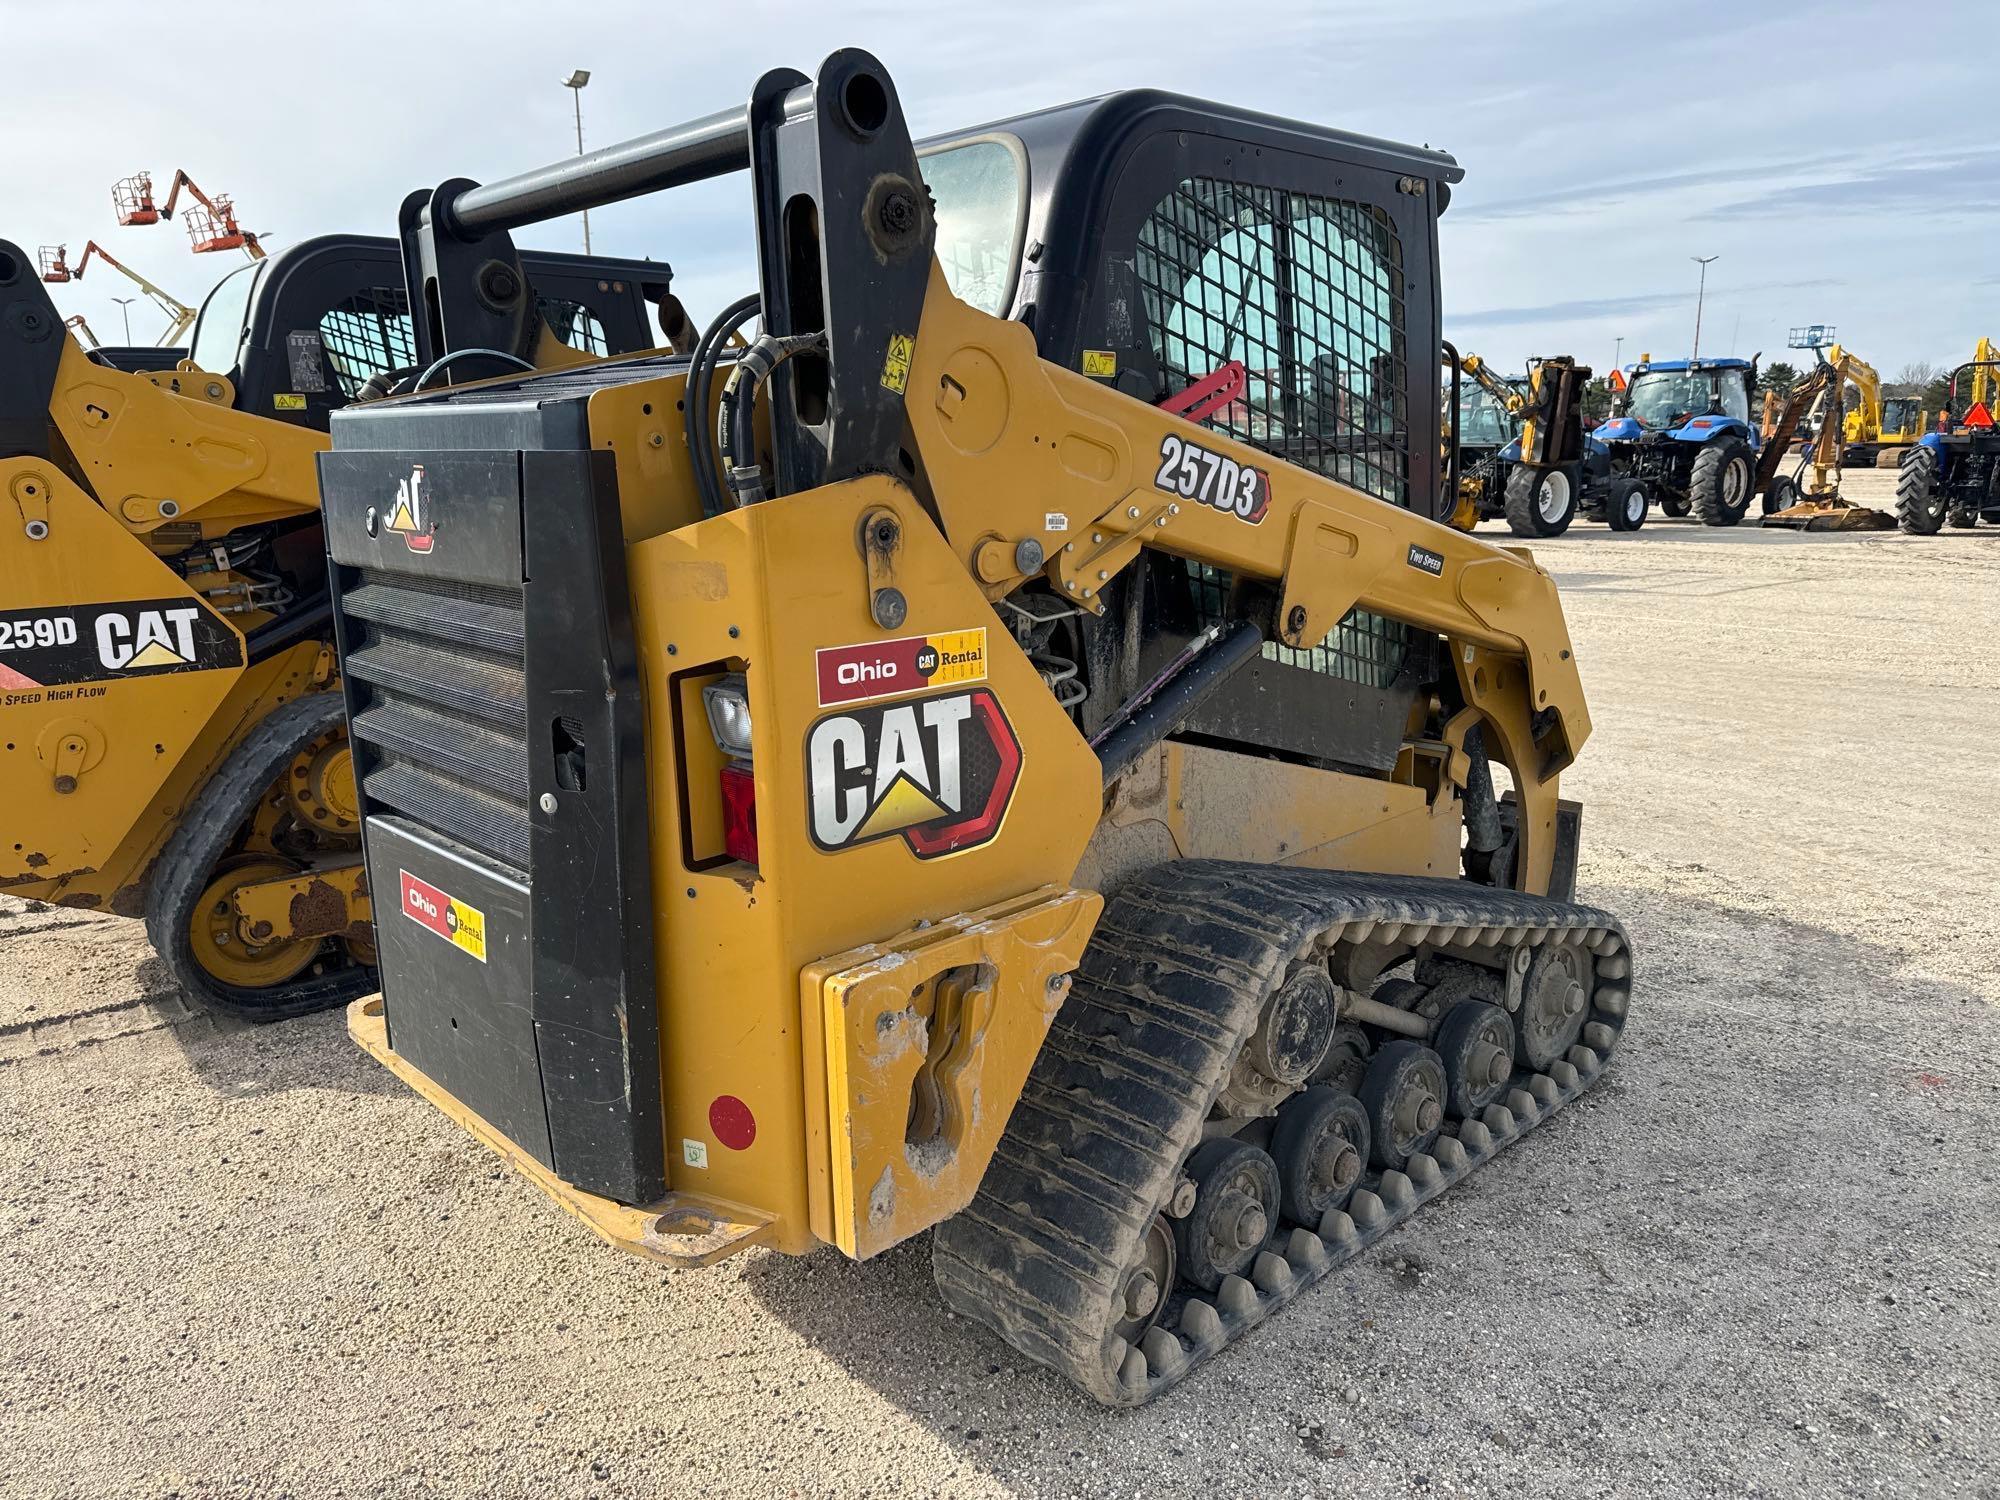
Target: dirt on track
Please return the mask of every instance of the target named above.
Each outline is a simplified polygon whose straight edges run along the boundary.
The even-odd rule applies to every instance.
[[[1656,519],[1630,537],[1587,525],[1537,550],[1561,578],[1596,730],[1565,790],[1586,801],[1581,892],[1627,918],[1640,964],[1631,1027],[1605,1084],[1150,1410],[1110,1415],[938,1306],[922,1241],[865,1265],[751,1253],[704,1273],[671,1274],[603,1247],[350,1045],[337,1015],[257,1031],[209,1022],[171,996],[136,922],[0,903],[0,1492],[18,1496],[900,1494],[1773,1495],[1999,1493],[2000,944],[1993,904],[2000,797],[1990,765],[2000,703],[2000,529],[1928,540],[1713,530]]]

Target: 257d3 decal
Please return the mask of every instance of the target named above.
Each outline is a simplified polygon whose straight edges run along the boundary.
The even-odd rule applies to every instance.
[[[1270,479],[1266,471],[1243,464],[1170,432],[1160,442],[1160,463],[1154,479],[1155,488],[1187,500],[1209,505],[1254,525],[1261,522],[1271,506]]]
[[[240,638],[214,611],[186,596],[174,598],[87,605],[57,610],[0,612],[0,688],[23,690],[173,673],[241,667],[244,657]]]
[[[982,844],[996,836],[1019,777],[1023,752],[992,690],[980,688],[883,706],[859,708],[820,718],[807,733],[807,764],[811,838],[821,850],[835,851],[898,835],[919,859],[933,858]]]

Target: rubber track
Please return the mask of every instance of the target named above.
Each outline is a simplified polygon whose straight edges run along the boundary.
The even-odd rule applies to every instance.
[[[1158,1395],[1595,1083],[1621,1030],[1630,995],[1630,947],[1621,923],[1606,912],[1463,882],[1187,860],[1166,865],[1126,886],[1109,905],[973,1203],[934,1234],[933,1271],[945,1302],[1107,1404],[1134,1407]],[[1265,998],[1295,959],[1370,935],[1398,941],[1513,946],[1557,940],[1580,943],[1595,959],[1596,984],[1582,1044],[1541,1074],[1522,1069],[1479,1121],[1453,1121],[1430,1153],[1413,1158],[1404,1171],[1375,1174],[1315,1228],[1281,1229],[1245,1277],[1229,1277],[1214,1298],[1180,1293],[1137,1348],[1109,1333],[1119,1277],[1160,1205],[1164,1204]]]
[[[190,997],[217,1012],[257,1022],[285,1019],[342,1005],[376,988],[375,970],[367,965],[322,966],[284,985],[258,989],[228,986],[214,979],[194,958],[188,933],[195,906],[240,827],[272,784],[306,745],[344,723],[344,705],[339,692],[317,692],[276,708],[248,733],[198,793],[160,855],[150,875],[145,918],[148,936],[176,983]]]

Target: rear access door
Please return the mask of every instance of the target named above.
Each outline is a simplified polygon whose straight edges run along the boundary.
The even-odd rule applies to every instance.
[[[434,398],[357,407],[334,417],[335,451],[321,457],[321,482],[390,1043],[405,1059],[567,1181],[625,1203],[650,1203],[665,1194],[646,838],[643,711],[632,645],[612,463],[585,446],[582,394],[571,400],[513,399],[488,387],[468,399]],[[588,384],[581,372],[548,378],[559,391]]]

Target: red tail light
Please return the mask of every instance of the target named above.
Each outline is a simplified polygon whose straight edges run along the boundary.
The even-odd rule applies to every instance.
[[[758,851],[754,778],[750,767],[730,762],[720,772],[724,822],[724,842],[726,853],[732,858],[754,865],[758,863]]]

